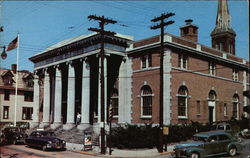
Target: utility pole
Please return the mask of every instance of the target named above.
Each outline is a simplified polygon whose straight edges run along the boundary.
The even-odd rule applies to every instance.
[[[104,25],[106,25],[110,23],[113,24],[117,23],[117,21],[110,19],[106,18],[103,16],[89,15],[88,18],[90,20],[94,20],[99,21],[99,25],[100,29],[96,28],[89,28],[88,30],[100,33],[101,37],[101,46],[100,50],[101,64],[101,72],[100,76],[101,88],[101,120],[100,124],[101,130],[100,128],[101,140],[101,154],[105,154],[106,150],[105,145],[105,108],[105,97],[104,72],[104,39],[105,35],[111,35],[111,36],[115,35],[115,32],[112,32],[104,30]]]
[[[158,150],[161,154],[163,151],[163,85],[164,87],[163,80],[163,64],[164,46],[164,26],[166,26],[174,23],[175,22],[171,20],[171,21],[164,22],[164,20],[170,17],[176,15],[173,13],[169,13],[165,14],[160,14],[162,15],[151,20],[151,22],[156,22],[160,21],[160,24],[152,26],[151,29],[156,29],[160,28],[161,30],[161,37],[160,60],[160,98],[159,117],[159,128],[160,126],[159,135],[159,145]]]

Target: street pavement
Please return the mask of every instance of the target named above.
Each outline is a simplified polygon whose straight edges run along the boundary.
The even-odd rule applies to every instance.
[[[108,154],[109,149],[107,149],[107,153],[104,155],[100,155],[100,151],[99,147],[93,147],[93,150],[85,151],[83,151],[83,145],[79,144],[67,143],[67,151],[41,151],[43,150],[28,147],[25,145],[12,145],[2,146],[0,149],[0,158],[8,158],[12,157],[13,158],[45,158],[43,157],[50,158],[92,158],[101,157],[106,158],[104,157],[127,158],[172,158],[174,157],[170,154],[173,150],[174,144],[168,145],[167,152],[159,153],[158,152],[156,148],[150,149],[145,149],[129,150],[113,148],[112,156]],[[244,146],[244,151],[232,158],[247,158],[250,154],[250,139],[246,139],[242,143]],[[226,156],[222,156],[219,158],[229,158],[229,156],[225,155]]]

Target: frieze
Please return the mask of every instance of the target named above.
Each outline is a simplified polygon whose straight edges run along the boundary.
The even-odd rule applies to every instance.
[[[79,49],[77,50],[68,52],[61,54],[58,53],[57,56],[56,56],[39,61],[35,63],[35,68],[38,67],[50,64],[56,62],[64,60],[70,58],[86,53],[99,49],[100,49],[101,46],[99,42],[98,44],[92,45],[88,47]],[[121,46],[113,45],[115,44],[105,43],[104,47],[107,48],[114,50],[116,50],[120,52],[125,52],[125,48]]]

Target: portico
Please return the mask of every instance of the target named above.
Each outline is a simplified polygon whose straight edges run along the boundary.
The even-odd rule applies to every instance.
[[[81,36],[66,40],[50,47],[46,50],[30,58],[30,59],[35,65],[36,82],[40,81],[43,84],[34,84],[34,105],[34,120],[33,124],[37,124],[40,127],[45,127],[49,126],[54,129],[61,127],[67,130],[72,128],[75,126],[76,116],[77,112],[81,113],[81,124],[77,127],[80,129],[85,129],[93,125],[100,123],[100,84],[99,80],[100,76],[100,60],[99,56],[100,48],[100,34],[92,34],[87,36]],[[110,89],[113,88],[119,76],[120,66],[124,62],[125,50],[131,39],[126,36],[105,36],[105,58],[104,62],[105,78],[105,120],[107,120],[107,110],[109,105]],[[121,113],[118,115],[125,115]]]

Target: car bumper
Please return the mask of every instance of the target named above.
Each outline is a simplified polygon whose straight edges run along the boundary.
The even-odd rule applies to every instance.
[[[185,152],[181,150],[173,150],[175,151],[171,154],[177,158],[187,158],[188,157],[186,153],[187,152]]]
[[[47,149],[65,149],[66,148],[66,144],[48,144],[46,145]]]

